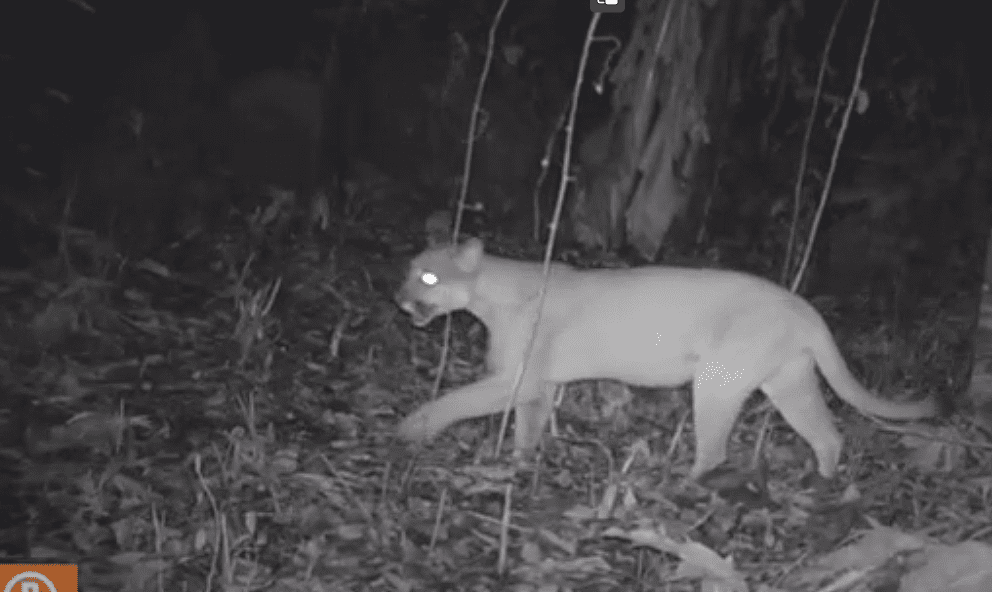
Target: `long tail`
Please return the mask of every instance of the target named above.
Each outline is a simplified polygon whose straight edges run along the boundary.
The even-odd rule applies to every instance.
[[[890,419],[907,420],[939,415],[940,406],[937,400],[931,396],[919,401],[905,402],[888,401],[868,391],[851,373],[838,348],[827,326],[821,319],[817,319],[819,327],[810,327],[811,338],[809,345],[813,352],[818,366],[825,379],[839,396],[863,413]]]

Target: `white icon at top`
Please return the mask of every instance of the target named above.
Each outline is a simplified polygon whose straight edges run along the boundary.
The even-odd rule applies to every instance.
[[[597,0],[597,3],[602,4],[610,5],[614,5],[618,4],[618,0]]]

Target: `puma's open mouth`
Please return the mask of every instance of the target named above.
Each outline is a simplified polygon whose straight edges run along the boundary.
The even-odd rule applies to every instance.
[[[411,318],[411,322],[417,327],[423,327],[430,323],[437,314],[437,307],[420,301],[408,301],[400,302],[400,308],[409,314]]]
[[[423,327],[430,323],[437,314],[437,308],[419,301],[414,303],[413,309],[411,312],[412,321],[415,326],[419,327]]]

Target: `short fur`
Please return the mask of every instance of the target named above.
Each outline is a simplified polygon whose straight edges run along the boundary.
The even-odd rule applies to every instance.
[[[725,461],[727,439],[744,402],[755,389],[761,389],[795,430],[812,446],[822,477],[834,475],[844,443],[820,390],[816,367],[840,397],[864,413],[894,419],[914,419],[934,415],[938,409],[933,399],[904,403],[884,400],[867,391],[850,373],[821,315],[804,299],[765,279],[735,271],[650,266],[633,269],[580,270],[555,262],[549,278],[545,308],[515,408],[515,451],[522,454],[536,447],[552,411],[556,385],[582,379],[613,379],[636,385],[660,387],[693,383],[696,456],[689,476],[697,478]],[[481,241],[471,238],[460,246],[432,246],[412,260],[405,282],[396,295],[396,301],[417,326],[424,326],[437,316],[461,309],[467,310],[483,321],[490,335],[486,377],[423,405],[401,423],[398,434],[411,441],[424,442],[458,420],[498,413],[505,407],[530,335],[542,279],[542,264],[485,255]]]

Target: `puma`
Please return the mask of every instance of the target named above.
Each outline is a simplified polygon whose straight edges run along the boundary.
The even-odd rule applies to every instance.
[[[839,396],[862,412],[892,419],[916,419],[937,414],[935,399],[903,403],[887,401],[868,392],[850,373],[823,318],[806,300],[767,280],[736,271],[651,266],[633,269],[580,270],[555,262],[551,267],[544,309],[515,406],[514,453],[527,453],[537,445],[551,413],[556,385],[582,379],[612,379],[635,385],[671,388],[692,381],[696,448],[690,478],[699,478],[725,461],[728,436],[747,397],[760,388],[815,453],[819,475],[833,477],[844,443],[820,390],[816,366]],[[438,316],[464,308],[481,320],[488,330],[487,376],[424,405],[401,422],[398,435],[409,441],[424,442],[458,420],[502,412],[510,396],[531,333],[543,277],[541,263],[512,260],[485,254],[481,240],[470,239],[460,245],[433,245],[413,259],[404,283],[395,296],[399,307],[411,316],[413,324],[421,328]]]

